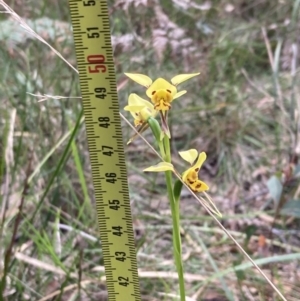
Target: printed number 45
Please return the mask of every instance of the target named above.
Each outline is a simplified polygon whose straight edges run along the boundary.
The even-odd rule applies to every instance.
[[[95,6],[95,1],[93,0],[89,0],[87,1],[83,1],[83,5],[86,6]]]

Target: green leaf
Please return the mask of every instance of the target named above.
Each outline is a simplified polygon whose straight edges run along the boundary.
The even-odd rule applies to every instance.
[[[278,205],[281,198],[283,188],[282,184],[278,178],[279,177],[273,176],[267,181],[267,186],[270,194],[274,201],[276,205]]]
[[[300,199],[290,199],[292,200],[288,200],[281,210],[280,213],[284,215],[291,216],[293,216],[297,218],[300,218]]]
[[[179,180],[177,180],[174,185],[173,191],[174,195],[174,196],[176,203],[178,202],[180,198],[181,192],[183,185],[183,183]]]

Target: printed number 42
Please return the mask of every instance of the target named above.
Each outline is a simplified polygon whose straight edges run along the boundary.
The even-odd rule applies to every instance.
[[[127,277],[118,277],[119,285],[126,286],[130,285],[129,284],[129,278]]]

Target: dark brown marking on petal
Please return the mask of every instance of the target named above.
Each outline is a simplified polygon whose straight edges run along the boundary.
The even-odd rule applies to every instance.
[[[199,168],[197,168],[196,167],[195,172],[198,172],[199,170]]]
[[[171,93],[171,90],[167,89],[166,91],[170,93]]]
[[[197,184],[196,187],[197,189],[201,187],[202,186],[201,182],[200,184]]]
[[[153,91],[152,94],[153,95],[157,92],[155,91]]]

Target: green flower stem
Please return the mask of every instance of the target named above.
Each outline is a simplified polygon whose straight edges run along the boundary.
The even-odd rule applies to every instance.
[[[165,159],[166,155],[163,142],[161,141],[158,142],[158,143],[161,155],[165,161]]]
[[[173,249],[175,261],[176,266],[179,279],[180,295],[180,300],[185,301],[185,294],[184,277],[183,272],[182,253],[181,242],[180,229],[179,206],[179,202],[176,202],[173,191],[172,178],[172,171],[165,171],[166,182],[167,186],[168,195],[171,206],[172,219],[173,229]],[[170,143],[169,139],[166,135],[163,140],[164,144],[165,154],[161,154],[166,162],[171,163],[171,158]]]

